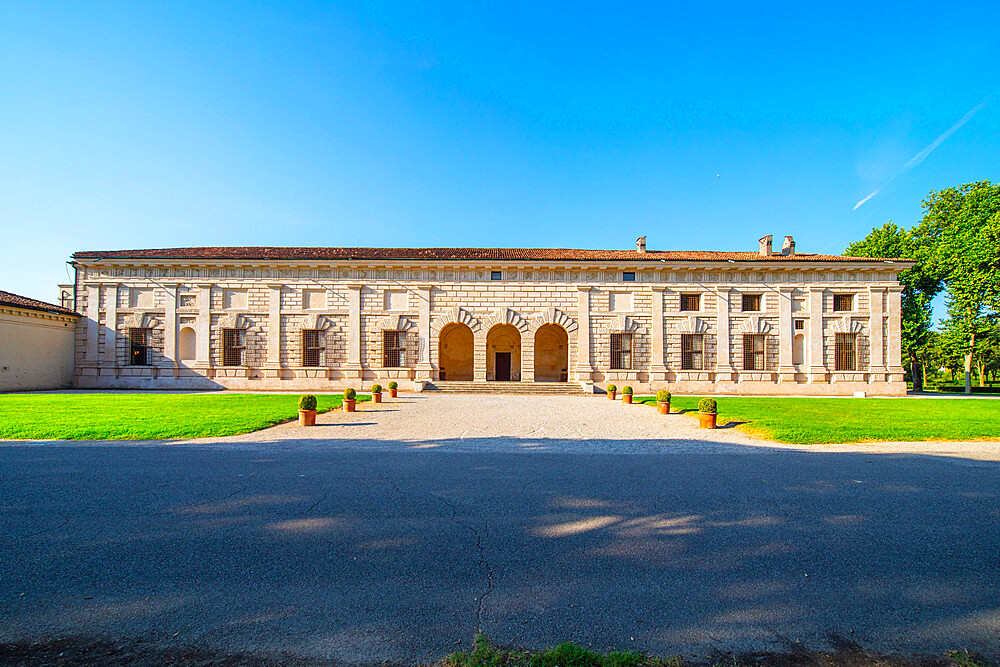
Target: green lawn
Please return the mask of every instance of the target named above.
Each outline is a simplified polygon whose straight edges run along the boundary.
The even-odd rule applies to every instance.
[[[134,393],[39,394],[0,394],[0,439],[64,439],[68,440],[169,439],[235,435],[265,428],[297,417],[298,394],[256,394],[210,393],[181,394],[140,392]],[[342,395],[317,395],[319,413],[342,406]],[[358,402],[371,400],[369,395],[357,395]]]
[[[781,442],[799,444],[840,443],[875,441],[968,440],[999,440],[1000,400],[972,399],[789,398],[717,396],[720,426],[732,422],[746,422],[736,427],[750,433]],[[698,396],[673,396],[670,410],[697,412]],[[633,401],[655,405],[655,396],[635,396]]]

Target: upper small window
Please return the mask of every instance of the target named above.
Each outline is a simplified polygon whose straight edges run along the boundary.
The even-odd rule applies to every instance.
[[[680,294],[680,311],[700,311],[700,294]]]
[[[491,271],[491,278],[489,278],[493,281],[498,281],[502,280],[502,272],[500,271]]]
[[[762,294],[742,294],[742,312],[757,312],[761,311]]]
[[[804,330],[804,320],[798,319],[794,321],[794,329],[797,330]]]
[[[835,294],[833,308],[835,312],[849,312],[853,310],[853,294]]]
[[[636,276],[635,272],[622,272],[622,281],[629,282],[633,282],[636,280]]]

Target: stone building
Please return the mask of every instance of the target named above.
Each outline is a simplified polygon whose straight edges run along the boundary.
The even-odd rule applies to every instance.
[[[798,253],[790,236],[777,252],[768,236],[751,252],[652,251],[640,237],[635,250],[587,250],[495,248],[341,248],[221,247],[75,252],[76,284],[72,287],[77,312],[85,316],[77,335],[76,384],[81,387],[283,389],[327,391],[396,379],[405,389],[448,387],[447,382],[562,382],[592,390],[610,383],[633,386],[637,392],[664,388],[683,393],[749,394],[896,395],[905,393],[900,344],[900,287],[896,274],[912,265],[907,260],[858,258]]]
[[[80,317],[71,309],[0,290],[0,391],[22,391],[70,388],[74,383],[75,339],[76,326]]]

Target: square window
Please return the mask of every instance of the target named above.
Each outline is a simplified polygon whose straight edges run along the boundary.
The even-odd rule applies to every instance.
[[[742,294],[742,312],[757,312],[761,311],[762,294]]]
[[[610,368],[613,370],[631,370],[632,366],[632,335],[625,333],[613,333],[611,336],[611,360]]]
[[[502,280],[502,272],[500,271],[491,271],[491,278],[489,278],[493,281],[498,281]]]
[[[804,320],[795,320],[794,323],[794,329],[797,330],[804,330]]]
[[[834,294],[834,302],[833,306],[834,312],[849,312],[853,310],[853,294]]]
[[[629,282],[633,282],[636,280],[636,276],[635,272],[622,272],[622,281]]]
[[[680,311],[700,311],[700,294],[680,294]]]

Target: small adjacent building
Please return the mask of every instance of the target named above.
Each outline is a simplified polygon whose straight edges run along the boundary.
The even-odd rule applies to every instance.
[[[642,236],[633,250],[470,248],[210,247],[76,252],[75,303],[84,320],[77,333],[76,385],[80,387],[174,389],[221,387],[244,390],[330,390],[396,380],[402,388],[421,389],[453,381],[576,383],[589,390],[612,383],[642,392],[664,388],[683,393],[741,394],[902,395],[906,389],[900,358],[900,272],[912,265],[908,260],[798,253],[790,236],[777,251],[767,235],[752,252],[649,251]]]
[[[76,326],[80,316],[70,308],[45,302],[0,290],[0,392],[72,388],[74,380]]]

